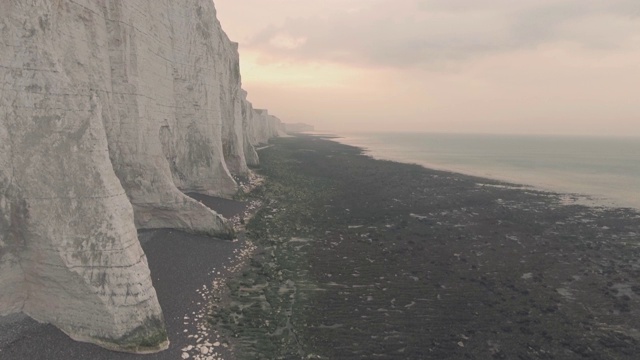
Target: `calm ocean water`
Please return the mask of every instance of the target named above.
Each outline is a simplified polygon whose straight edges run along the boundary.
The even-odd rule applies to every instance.
[[[558,192],[583,194],[592,197],[596,205],[616,206],[640,208],[640,138],[622,138],[500,135],[410,133],[354,133],[341,135],[340,142],[365,148],[368,154],[376,158],[418,164],[431,168],[451,171],[532,186],[540,189]]]

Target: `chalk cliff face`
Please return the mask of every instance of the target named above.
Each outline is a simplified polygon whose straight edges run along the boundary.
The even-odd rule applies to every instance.
[[[189,231],[213,234],[225,230],[226,225],[222,219],[203,205],[185,196],[178,188],[215,194],[232,194],[235,185],[224,164],[221,149],[219,98],[216,89],[221,86],[215,76],[213,54],[218,50],[220,40],[213,37],[215,28],[211,25],[207,28],[202,25],[203,16],[210,15],[208,23],[214,23],[215,9],[205,1],[114,1],[106,1],[104,12],[107,26],[109,59],[111,68],[111,100],[108,106],[113,110],[105,122],[114,168],[134,207],[136,224],[141,228],[173,227]]]
[[[228,236],[231,230],[225,219],[181,192],[192,191],[225,196],[233,194],[238,186],[232,177],[247,175],[247,165],[259,164],[253,144],[263,143],[280,132],[280,121],[265,112],[256,115],[241,88],[237,44],[231,42],[221,29],[211,0],[7,0],[0,2],[0,245],[0,315],[22,311],[40,321],[53,323],[72,337],[121,351],[150,352],[168,347],[162,312],[152,285],[146,259],[137,238],[136,228],[176,228],[192,232]]]
[[[286,135],[283,123],[276,117],[269,114],[267,109],[253,109],[253,111],[248,131],[250,143],[254,145],[266,144],[271,137],[285,136]]]
[[[252,104],[247,99],[247,92],[243,90],[241,92],[241,100],[240,105],[242,121],[242,126],[245,130],[243,136],[243,144],[246,166],[255,166],[259,165],[259,159],[256,151],[254,147],[255,143],[253,139],[254,110]]]
[[[3,218],[0,234],[0,314],[22,311],[41,321],[51,322],[76,339],[93,341],[108,347],[134,351],[154,351],[168,346],[162,314],[151,280],[145,256],[139,244],[133,220],[133,209],[112,165],[105,126],[115,108],[110,105],[112,96],[107,31],[104,17],[96,15],[101,9],[88,1],[84,7],[63,2],[32,1],[27,4],[21,1],[4,1],[0,7],[0,77],[4,84],[0,97],[0,141],[2,145],[0,174],[0,208]]]
[[[203,0],[185,0],[176,2],[168,2],[171,6],[170,19],[174,30],[172,51],[176,58],[170,65],[172,70],[173,86],[177,100],[175,104],[177,112],[173,119],[174,124],[165,125],[164,131],[172,141],[165,143],[165,151],[169,156],[169,161],[172,167],[174,181],[179,188],[185,191],[196,191],[211,195],[229,196],[236,191],[237,185],[231,175],[225,156],[235,160],[234,165],[241,163],[237,158],[243,155],[228,143],[234,144],[236,132],[243,130],[235,128],[234,107],[240,85],[239,62],[237,44],[231,43],[215,18],[215,8]],[[228,151],[225,155],[223,148]]]

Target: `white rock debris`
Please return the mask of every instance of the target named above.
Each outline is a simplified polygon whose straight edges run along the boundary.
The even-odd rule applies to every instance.
[[[205,286],[195,290],[202,298],[202,303],[207,305],[201,307],[198,313],[191,317],[191,326],[197,333],[187,336],[193,343],[182,349],[183,353],[188,355],[195,360],[206,360],[210,356],[215,359],[223,359],[222,354],[216,348],[228,348],[228,340],[223,339],[222,335],[214,328],[213,329],[207,319],[207,315],[210,314],[218,308],[222,292],[227,289],[226,280],[231,274],[239,272],[247,261],[253,254],[257,247],[250,242],[246,241],[241,248],[235,251],[235,255],[230,265],[224,268],[222,274],[219,270],[210,272],[218,274],[212,281],[210,286]]]

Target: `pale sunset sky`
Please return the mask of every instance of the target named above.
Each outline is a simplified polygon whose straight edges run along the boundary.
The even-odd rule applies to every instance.
[[[231,39],[239,42],[243,85],[255,107],[265,108],[286,122],[306,122],[324,131],[397,131],[600,135],[623,135],[640,136],[640,0],[215,0],[219,20]]]

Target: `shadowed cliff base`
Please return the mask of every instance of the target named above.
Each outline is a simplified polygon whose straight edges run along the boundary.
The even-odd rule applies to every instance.
[[[262,171],[267,178],[264,188],[257,194],[266,204],[247,226],[247,237],[260,246],[244,273],[229,283],[230,297],[211,311],[210,321],[227,332],[240,359],[306,358],[325,359],[636,359],[640,344],[640,213],[629,209],[597,208],[563,204],[561,195],[530,190],[520,186],[370,158],[361,154],[361,150],[315,137],[303,136],[273,141],[276,145],[261,151]]]
[[[212,282],[227,276],[232,266],[240,260],[240,250],[247,246],[242,237],[237,241],[232,242],[170,229],[140,230],[138,235],[148,260],[153,283],[165,317],[167,333],[170,342],[168,350],[158,353],[143,356],[110,351],[91,344],[74,341],[52,325],[39,323],[21,314],[15,314],[0,318],[0,359],[32,360],[59,359],[152,359],[171,360],[180,359],[184,348],[195,345],[198,338],[204,339],[199,343],[218,341],[214,332],[209,332],[208,337],[199,332],[208,297],[206,290],[211,288]],[[201,195],[197,195],[198,200],[231,218],[242,215],[247,209],[247,203]],[[132,351],[144,352],[144,348],[132,349]],[[113,348],[108,342],[100,345]],[[215,350],[222,354],[226,350],[222,349]]]

